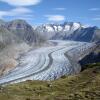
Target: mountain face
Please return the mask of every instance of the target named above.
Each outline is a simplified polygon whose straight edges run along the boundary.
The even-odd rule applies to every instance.
[[[5,27],[5,30],[8,31],[8,32],[6,32],[5,31],[5,35],[7,33],[9,32],[10,34],[11,33],[14,35],[16,35],[14,36],[19,38],[19,40],[21,40],[30,45],[36,45],[37,44],[38,45],[40,43],[45,41],[45,40],[44,36],[43,36],[35,30],[34,29],[31,25],[30,25],[24,20],[14,20],[9,22],[5,22],[2,20],[0,20],[0,25],[1,27]]]
[[[25,41],[25,42],[30,44],[36,41],[36,36],[34,31],[32,27],[31,28],[31,24],[30,26],[26,21],[22,20],[15,20],[10,22],[9,21],[6,25],[6,28],[11,32],[17,36],[21,39]]]
[[[10,45],[16,43],[20,41],[17,36],[12,33],[9,31],[8,31],[6,27],[1,25],[0,28],[0,48],[2,48],[6,46],[6,45]]]
[[[84,26],[80,23],[66,22],[62,24],[45,24],[37,27],[36,30],[46,37],[48,38],[46,39],[55,39],[53,40],[57,39],[60,40],[58,39],[63,40],[68,40],[83,41],[87,42],[98,41],[100,38],[100,30],[96,27],[88,27]]]
[[[0,19],[0,26],[3,25],[5,25],[5,21],[4,21]]]
[[[88,27],[86,28],[82,28],[78,29],[71,34],[71,35],[67,37],[65,35],[64,39],[69,39],[77,41],[83,41],[87,42],[98,41],[100,38],[100,31],[97,33],[96,31],[99,29],[96,27]],[[96,34],[98,34],[99,37],[97,38],[96,39]]]

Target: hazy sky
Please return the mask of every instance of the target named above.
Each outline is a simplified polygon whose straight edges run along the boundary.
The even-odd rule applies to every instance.
[[[4,19],[8,21],[8,20],[17,19],[24,19],[28,21],[29,23],[34,24],[49,23],[55,23],[53,22],[60,23],[66,21],[80,22],[87,25],[95,25],[100,27],[100,0],[0,0],[0,19]]]

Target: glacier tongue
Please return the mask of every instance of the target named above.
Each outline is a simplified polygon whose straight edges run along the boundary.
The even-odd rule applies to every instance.
[[[62,76],[62,75],[66,75],[75,74],[79,73],[81,69],[81,67],[78,63],[78,61],[91,52],[92,52],[92,50],[96,48],[96,44],[92,43],[81,42],[69,41],[52,40],[48,41],[54,43],[58,44],[56,46],[46,47],[42,47],[38,49],[29,51],[27,54],[23,55],[20,59],[20,63],[16,68],[12,70],[6,75],[0,78],[0,84],[8,84],[15,83],[28,80],[53,80],[58,78]]]

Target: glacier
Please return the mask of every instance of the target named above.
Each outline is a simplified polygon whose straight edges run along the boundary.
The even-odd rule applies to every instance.
[[[79,63],[78,62],[83,58],[94,50],[97,46],[95,43],[80,42],[70,41],[54,40],[50,40],[48,41],[57,45],[46,47],[42,47],[38,49],[32,50],[32,49],[28,52],[22,55],[21,56],[19,59],[19,63],[17,67],[16,65],[16,68],[12,70],[7,74],[5,75],[0,78],[0,84],[3,85],[16,83],[28,80],[46,80],[48,81],[58,79],[60,77],[64,75],[71,75],[79,73],[81,71],[81,67]]]

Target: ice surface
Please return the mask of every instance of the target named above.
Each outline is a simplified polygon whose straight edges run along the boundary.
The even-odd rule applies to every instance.
[[[29,51],[29,52],[25,54],[20,57],[20,63],[16,68],[12,70],[6,75],[0,78],[0,84],[6,84],[15,83],[28,80],[53,80],[58,78],[65,74],[67,75],[79,73],[81,69],[81,67],[78,63],[78,61],[91,52],[96,48],[96,44],[92,43],[81,42],[69,41],[52,40],[48,41],[54,43],[58,44],[56,46],[46,47],[42,47],[38,49]]]

